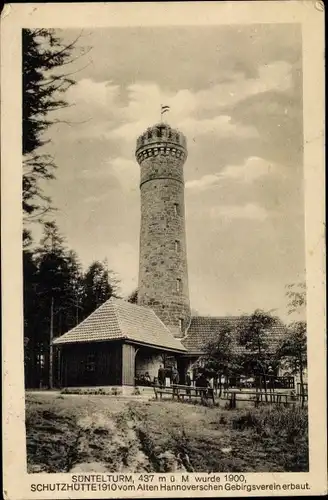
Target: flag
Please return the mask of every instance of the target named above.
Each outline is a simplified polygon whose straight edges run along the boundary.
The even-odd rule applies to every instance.
[[[165,105],[163,106],[162,104],[161,109],[161,115],[162,115],[170,110],[170,106]]]

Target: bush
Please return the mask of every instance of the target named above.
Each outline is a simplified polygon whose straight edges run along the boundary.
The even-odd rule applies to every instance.
[[[232,419],[232,427],[239,430],[252,429],[258,434],[265,436],[274,436],[278,434],[285,437],[288,443],[294,443],[296,438],[302,436],[307,436],[308,430],[308,421],[306,409],[299,407],[263,407],[246,410],[241,414],[235,415]]]
[[[111,395],[116,396],[121,395],[122,393],[122,392],[119,388],[115,387],[112,387],[111,390]]]
[[[76,388],[72,389],[68,388],[65,388],[61,390],[61,394],[63,394],[70,395],[68,394],[77,395],[104,395],[108,394],[105,389],[101,388],[87,389],[80,388],[82,389]],[[116,388],[114,390],[118,391]]]
[[[222,425],[226,425],[227,423],[227,419],[223,416],[221,414],[219,421],[220,424]]]

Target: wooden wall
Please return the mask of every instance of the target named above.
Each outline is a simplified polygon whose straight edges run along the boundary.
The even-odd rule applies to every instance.
[[[74,344],[60,347],[60,354],[61,378],[60,383],[61,387],[115,386],[119,385],[134,386],[135,380],[136,346],[119,342],[101,342]],[[142,370],[151,372],[151,376],[157,376],[158,366],[163,363],[162,354],[158,350],[146,349],[140,349],[139,358],[136,363],[142,366]],[[185,372],[185,363],[178,363],[181,374]],[[176,363],[175,356],[167,355],[168,360],[173,359]]]
[[[135,346],[128,344],[123,344],[122,349],[122,385],[132,386],[136,383],[134,381],[135,375]]]
[[[97,343],[93,343],[77,344],[61,347],[61,367],[62,371],[61,378],[61,386],[66,387],[97,386],[116,385],[122,385],[122,344],[117,342]]]

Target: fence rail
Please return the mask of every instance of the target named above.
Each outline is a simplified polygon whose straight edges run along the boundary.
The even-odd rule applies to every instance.
[[[200,398],[202,402],[204,402],[210,399],[215,405],[215,396],[213,388],[202,387],[198,387],[176,384],[167,387],[165,386],[155,385],[153,386],[156,399],[160,398],[161,401],[163,394],[170,395],[172,399],[176,399],[180,401],[189,400]]]
[[[254,388],[264,388],[266,382],[267,389],[295,389],[295,381],[294,377],[290,376],[281,377],[269,375],[267,375],[264,380],[264,376],[255,376],[252,380],[248,379],[244,380],[239,378],[230,378],[228,384],[229,388],[233,387],[237,388],[241,387]]]
[[[305,398],[298,396],[292,391],[285,392],[277,391],[255,391],[231,389],[225,390],[219,399],[212,388],[187,386],[183,385],[172,385],[168,387],[162,386],[156,384],[153,387],[156,399],[162,400],[164,394],[180,402],[189,401],[199,398],[204,405],[210,400],[215,404],[216,399],[227,400],[231,409],[237,408],[237,402],[252,402],[256,406],[264,404],[276,405],[280,406],[281,405],[286,406],[291,405],[295,406],[298,402],[305,403]]]
[[[288,393],[277,392],[253,391],[247,391],[229,390],[224,392],[222,399],[227,399],[229,402],[229,407],[232,409],[237,407],[237,401],[241,402],[248,401],[253,402],[255,406],[262,404],[291,405],[295,405],[297,401],[297,397]],[[243,397],[236,397],[241,396]]]

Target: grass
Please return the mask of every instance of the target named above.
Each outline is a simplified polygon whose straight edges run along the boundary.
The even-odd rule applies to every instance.
[[[308,445],[307,410],[297,407],[265,407],[229,410],[223,408],[184,404],[173,401],[140,401],[115,398],[102,395],[77,395],[65,394],[51,396],[39,394],[26,396],[26,420],[28,469],[31,472],[105,471],[156,472],[184,471],[195,472],[265,472],[308,471]]]

